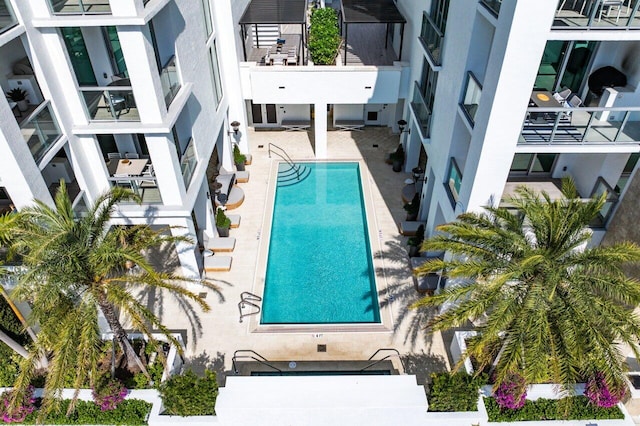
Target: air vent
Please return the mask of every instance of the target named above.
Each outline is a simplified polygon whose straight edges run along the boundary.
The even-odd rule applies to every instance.
[[[317,352],[320,352],[325,353],[327,348],[326,344],[318,344],[317,347]]]
[[[202,299],[206,299],[208,293],[206,292],[200,292],[199,294],[198,292],[198,296]]]

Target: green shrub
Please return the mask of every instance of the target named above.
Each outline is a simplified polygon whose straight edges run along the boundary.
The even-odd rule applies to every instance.
[[[171,377],[161,385],[159,390],[165,409],[164,414],[185,416],[202,415],[211,415],[215,414],[215,403],[218,393],[218,386],[216,373],[207,370],[203,378],[198,377],[193,371],[189,370],[183,374]]]
[[[101,411],[100,407],[91,401],[77,401],[75,410],[69,417],[65,416],[70,400],[61,400],[59,409],[51,413],[46,419],[44,423],[50,425],[79,424],[91,425],[100,424],[135,425],[146,425],[148,415],[151,409],[151,404],[143,400],[130,399],[120,403],[116,409],[109,411]],[[38,414],[37,410],[28,415],[24,422],[26,424],[35,424]]]
[[[18,319],[8,303],[1,295],[0,298],[0,329],[10,336],[13,339],[22,345],[24,345],[28,343],[30,339],[24,330],[22,324]]]
[[[442,412],[473,411],[477,411],[477,405],[479,389],[487,381],[484,376],[475,377],[467,374],[459,372],[460,373],[433,373],[431,376],[431,383],[428,395],[429,411]]]
[[[234,163],[237,164],[244,165],[246,161],[246,156],[240,152],[239,145],[235,144],[233,150]]]
[[[501,410],[494,398],[485,398],[484,402],[488,413],[489,421],[498,422],[550,420],[588,420],[611,419],[621,419],[625,417],[618,407],[602,408],[596,406],[590,403],[587,397],[583,396],[576,396],[556,400],[540,398],[534,401],[527,400],[522,408],[517,410]]]
[[[314,64],[323,65],[329,65],[333,63],[336,56],[340,43],[337,14],[333,8],[323,8],[321,9],[315,9],[312,14],[310,21],[309,40],[308,45],[311,58]]]
[[[19,360],[22,358],[6,345],[0,342],[0,387],[12,387],[19,372]]]

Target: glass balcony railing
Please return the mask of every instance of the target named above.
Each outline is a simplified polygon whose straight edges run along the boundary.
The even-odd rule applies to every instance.
[[[482,91],[482,87],[475,77],[472,72],[468,72],[467,83],[463,100],[461,104],[466,115],[469,119],[472,125],[474,124],[475,120],[475,116],[480,102]]]
[[[499,14],[500,9],[502,1],[503,0],[481,0],[481,3],[497,17]]]
[[[17,24],[18,22],[11,5],[9,0],[0,0],[0,34],[11,28]]]
[[[595,29],[618,28],[636,28],[640,27],[640,14],[638,10],[640,6],[640,0],[585,0],[581,1],[571,0],[559,0],[552,28],[561,30],[580,29],[587,27]]]
[[[184,182],[185,184],[185,188],[189,189],[188,188],[197,164],[197,160],[195,150],[193,139],[191,139],[188,144],[184,152],[181,157],[180,164]]]
[[[433,61],[437,65],[441,65],[442,47],[444,35],[438,28],[429,15],[425,12],[423,15],[421,30],[419,39]]]
[[[162,200],[155,176],[128,176],[126,177],[110,177],[109,182],[112,187],[122,187],[130,190],[134,193],[146,204],[161,204]],[[132,201],[130,202],[125,202],[122,204],[136,204]]]
[[[54,14],[111,14],[111,10],[109,0],[49,0],[50,8]]]
[[[81,87],[80,90],[86,106],[87,112],[91,121],[140,121],[140,119],[134,96],[131,87],[121,86],[115,87]]]
[[[419,128],[423,138],[429,137],[429,132],[431,116],[431,111],[428,107],[421,93],[419,85],[414,81],[414,86],[413,99],[410,105],[416,118]]]
[[[163,68],[160,75],[161,83],[166,106],[168,108],[175,97],[180,90],[181,86],[178,76],[177,69],[175,63],[175,55],[167,63]]]
[[[640,144],[640,107],[628,108],[612,108],[590,107],[568,108],[546,108],[528,107],[518,144]]]
[[[21,131],[35,161],[39,162],[59,138],[62,134],[50,104],[46,102],[39,106],[35,111],[20,124]]]

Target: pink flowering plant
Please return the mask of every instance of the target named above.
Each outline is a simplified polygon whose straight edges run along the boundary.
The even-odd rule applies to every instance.
[[[585,395],[593,405],[605,408],[609,408],[617,405],[626,393],[626,389],[623,384],[617,387],[612,387],[607,384],[605,379],[603,373],[599,372],[589,378],[585,387]]]
[[[98,384],[93,388],[92,394],[95,404],[99,406],[101,411],[107,411],[114,410],[120,402],[122,402],[128,393],[128,391],[120,381],[116,379],[107,378],[105,379],[99,380]]]
[[[4,392],[0,397],[0,413],[2,416],[2,421],[6,423],[22,423],[28,415],[34,411],[35,407],[35,399],[33,396],[34,390],[34,386],[29,386],[26,390],[24,396],[15,409],[11,410],[9,408],[12,397],[13,396],[11,391]]]
[[[517,374],[512,374],[498,386],[494,393],[494,398],[501,409],[507,409],[516,410],[521,408],[524,406],[526,399],[526,383],[523,377]]]

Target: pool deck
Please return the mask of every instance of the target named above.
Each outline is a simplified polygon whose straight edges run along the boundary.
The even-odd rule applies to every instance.
[[[278,160],[278,156],[268,159],[268,144],[273,143],[284,149],[293,160],[310,160],[314,158],[311,132],[257,131],[250,130],[248,135],[253,162],[247,168],[251,174],[250,182],[240,184],[245,194],[245,202],[233,212],[242,215],[240,228],[231,230],[231,236],[236,238],[231,271],[214,273],[215,282],[220,288],[219,294],[209,290],[206,299],[212,310],[206,314],[196,310],[187,315],[180,309],[180,303],[172,303],[167,296],[155,307],[172,329],[187,329],[187,361],[197,370],[206,366],[221,371],[230,371],[234,350],[250,349],[273,361],[319,361],[366,360],[379,348],[396,348],[402,355],[408,372],[423,378],[433,371],[441,371],[449,368],[448,356],[440,333],[429,335],[423,330],[429,313],[408,310],[407,306],[418,299],[409,268],[405,238],[398,233],[397,223],[405,217],[401,195],[404,180],[411,176],[407,173],[394,173],[384,159],[397,145],[400,136],[391,134],[389,128],[365,128],[362,132],[336,131],[328,133],[328,159],[363,160],[370,172],[370,183],[381,251],[377,264],[383,267],[378,273],[386,278],[386,283],[378,283],[379,303],[391,313],[389,322],[373,331],[347,331],[339,327],[316,330],[311,326],[307,329],[254,331],[255,319],[246,318],[240,324],[238,306],[241,292],[253,292],[261,237],[267,238],[262,229],[265,206],[271,205],[267,200],[271,163]],[[326,352],[318,352],[318,345],[326,345]]]

